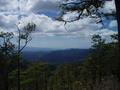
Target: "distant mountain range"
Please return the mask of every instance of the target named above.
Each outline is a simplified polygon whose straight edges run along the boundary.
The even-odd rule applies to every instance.
[[[61,49],[63,50],[51,49],[47,48],[43,49],[37,48],[39,49],[35,48],[37,49],[28,49],[24,50],[23,55],[24,60],[27,60],[29,62],[33,62],[37,61],[46,62],[50,64],[56,64],[71,63],[78,62],[84,59],[88,55],[90,50],[88,49],[63,49],[65,50]]]
[[[33,52],[45,51],[49,51],[58,50],[60,49],[50,48],[45,48],[33,47],[27,47],[23,50],[26,52],[26,51]]]

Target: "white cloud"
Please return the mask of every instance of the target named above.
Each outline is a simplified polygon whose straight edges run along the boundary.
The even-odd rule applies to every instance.
[[[17,21],[17,16],[13,15],[7,15],[9,16],[4,15],[0,15],[0,27],[6,30],[11,31],[12,30],[13,31],[15,27],[15,25]]]
[[[51,33],[49,32],[58,32],[62,30],[61,24],[63,23],[61,22],[55,21],[53,20],[49,17],[43,14],[39,15],[40,14],[32,14],[27,17],[23,18],[22,18],[20,22],[25,24],[23,25],[22,23],[23,26],[27,24],[28,22],[32,22],[36,24],[37,26],[37,31],[40,32],[45,32],[43,33],[47,32]]]
[[[56,10],[59,0],[21,0],[20,6],[21,8],[22,13],[26,15],[26,17],[23,16],[21,20],[20,21],[22,24],[19,26],[22,27],[28,23],[29,22],[34,22],[37,26],[37,32],[33,34],[35,35],[42,36],[54,36],[71,37],[88,37],[96,33],[101,33],[103,35],[109,35],[114,33],[116,32],[112,31],[112,28],[117,26],[116,24],[116,20],[112,20],[108,26],[109,29],[102,29],[101,30],[102,26],[101,24],[96,24],[96,20],[88,17],[83,19],[81,19],[72,23],[70,23],[66,24],[66,26],[67,30],[65,30],[64,24],[65,23],[54,20],[50,17],[43,14],[37,14],[37,12],[45,11],[45,12],[50,10],[51,11],[56,11],[57,9]],[[0,27],[6,30],[7,31],[12,31],[16,32],[16,28],[15,24],[17,23],[17,15],[13,15],[10,11],[11,15],[6,15],[0,14]],[[2,7],[7,9],[7,8],[15,10],[18,6],[18,4],[17,0],[6,0],[2,1],[0,0],[0,8]],[[103,10],[108,11],[114,9],[114,6],[111,7],[110,5],[114,5],[114,4],[113,0],[112,2],[109,2],[106,4],[105,5],[106,8]],[[72,15],[68,13],[64,18],[68,18]],[[74,16],[77,13],[73,13]],[[1,11],[0,13],[2,13]],[[5,6],[2,6],[3,5]]]
[[[17,0],[0,0],[0,10],[3,11],[13,11],[17,9],[18,5]]]
[[[115,1],[113,0],[109,1],[106,1],[106,2],[103,8],[102,9],[100,8],[102,12],[107,13],[111,13],[112,11],[116,11],[115,5]]]
[[[44,35],[45,36],[56,36],[71,37],[82,37],[80,36],[84,37],[83,36],[87,37],[85,36],[89,37],[91,35],[96,34],[100,34],[98,33],[105,35],[109,35],[115,33],[115,32],[109,29],[102,29],[102,25],[101,24],[97,24],[95,20],[96,19],[92,19],[88,17],[72,23],[67,23],[64,28],[64,23],[62,22],[56,21],[47,16],[43,14],[39,15],[40,14],[32,14],[29,16],[21,19],[21,23],[23,22],[25,23],[20,26],[22,27],[28,23],[29,22],[34,22],[37,26],[37,28],[36,33],[40,34],[40,36]],[[111,23],[109,24],[114,23],[115,23],[115,21],[111,21]],[[108,28],[112,26],[111,25],[110,24]],[[66,30],[65,28],[66,26]]]
[[[58,4],[58,0],[34,0],[36,1],[31,0],[31,4],[32,2],[33,4],[31,8],[31,11],[35,13],[38,13],[48,11],[46,12],[50,11],[53,12],[57,11]]]

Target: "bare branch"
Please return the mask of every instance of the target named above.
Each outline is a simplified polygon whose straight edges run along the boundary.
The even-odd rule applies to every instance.
[[[60,11],[61,9],[61,14],[57,19],[57,20],[65,22],[64,26],[68,23],[69,23],[79,20],[83,14],[83,11],[86,10],[88,14],[87,16],[92,16],[92,14],[95,14],[99,17],[97,18],[100,18],[100,20],[101,21],[97,22],[98,24],[99,22],[102,23],[103,26],[103,21],[101,15],[98,11],[98,8],[103,6],[103,5],[105,1],[99,0],[80,0],[82,1],[77,2],[79,1],[62,3],[59,5]],[[66,12],[70,12],[71,10],[71,12],[78,11],[79,14],[80,15],[71,20],[65,20],[63,19],[63,15],[67,14],[66,13]],[[92,13],[91,9],[92,5],[96,10],[96,13],[93,11]]]
[[[24,46],[18,51],[21,52],[27,45],[28,41],[26,39]]]

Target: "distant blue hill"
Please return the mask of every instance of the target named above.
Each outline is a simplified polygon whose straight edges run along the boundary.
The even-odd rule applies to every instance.
[[[31,62],[39,61],[44,62],[46,62],[50,64],[56,64],[71,63],[78,62],[82,60],[86,57],[88,56],[90,50],[88,49],[69,49],[59,50],[47,49],[43,50],[45,49],[40,50],[39,48],[39,51],[34,51],[36,50],[31,51],[33,50],[28,50],[23,52],[23,58],[28,61]]]
[[[25,53],[26,51],[29,52],[33,52],[46,51],[50,51],[57,50],[59,49],[49,48],[44,48],[32,47],[26,47],[24,50]]]

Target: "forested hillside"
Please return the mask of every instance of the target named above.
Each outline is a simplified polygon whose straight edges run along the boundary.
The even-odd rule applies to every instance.
[[[120,90],[120,69],[119,71],[120,66],[120,62],[118,58],[119,52],[118,53],[118,48],[117,35],[110,35],[112,42],[108,42],[100,36],[99,35],[95,35],[92,37],[92,41],[93,45],[91,47],[91,52],[88,57],[85,58],[83,62],[80,62],[72,64],[64,64],[54,65],[50,65],[46,63],[39,62],[35,63],[24,63],[24,61],[21,65],[21,71],[20,75],[21,85],[21,90]],[[9,73],[9,90],[16,90],[17,86],[17,71],[14,67]]]
[[[52,50],[48,51],[50,50],[46,51],[36,51],[38,52],[30,51],[24,51],[23,54],[24,59],[23,57],[23,59],[28,62],[36,62],[34,61],[39,62],[45,62],[49,64],[62,64],[69,63],[73,63],[84,60],[85,56],[86,58],[90,52],[90,50],[88,49],[65,49],[61,50]]]

